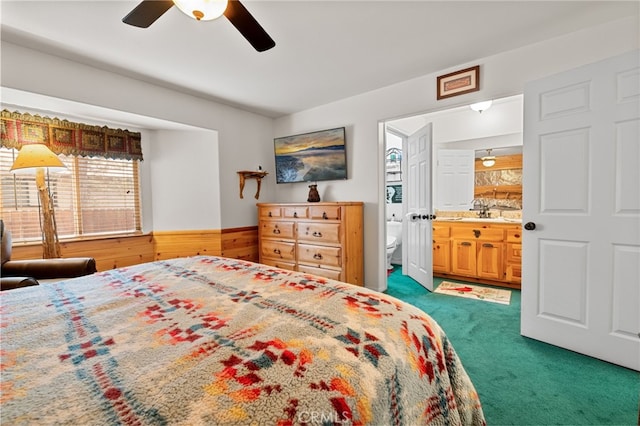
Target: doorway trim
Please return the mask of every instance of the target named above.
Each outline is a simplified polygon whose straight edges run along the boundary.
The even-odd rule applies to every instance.
[[[387,137],[387,133],[394,135],[402,140],[401,145],[403,156],[407,148],[407,144],[408,136],[401,131],[389,125],[385,121],[384,126],[384,133],[385,145],[383,150],[385,157],[384,165],[383,167],[384,173],[385,191],[387,183],[386,172],[386,153],[388,148]],[[384,226],[383,235],[385,239],[385,248],[386,246],[386,225],[388,217],[388,207],[385,201]],[[403,275],[407,275],[406,256],[404,248],[402,250],[402,271]],[[401,175],[403,176],[402,183],[404,189],[406,174],[406,161],[403,161],[401,165]],[[403,196],[401,208],[401,217],[404,221],[404,217],[406,214],[406,199],[403,192]],[[403,234],[402,236],[404,242],[406,237],[403,230]],[[386,249],[385,251],[385,263],[386,261]],[[386,269],[385,272],[385,277],[386,276]]]
[[[419,112],[411,113],[379,120],[378,123],[378,165],[379,169],[378,178],[378,233],[379,237],[378,264],[378,281],[385,284],[380,287],[382,291],[386,291],[387,287],[386,254],[386,162],[386,127],[394,128],[390,123],[399,120],[422,116],[429,116],[433,114],[443,113],[450,110],[466,107],[472,103],[484,100],[491,99],[495,102],[499,100],[523,95],[523,91],[516,91],[508,93],[499,93],[495,94],[489,93],[476,94],[471,98],[465,100],[465,101]]]

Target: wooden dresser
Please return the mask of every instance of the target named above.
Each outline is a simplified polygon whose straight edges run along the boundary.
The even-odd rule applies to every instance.
[[[259,259],[260,263],[291,270],[309,273],[361,286],[364,284],[363,239],[363,202],[320,202],[318,203],[258,203],[259,227]]]

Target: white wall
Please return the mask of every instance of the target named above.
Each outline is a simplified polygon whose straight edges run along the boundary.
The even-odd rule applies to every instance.
[[[282,136],[343,125],[347,126],[347,152],[350,159],[348,180],[332,182],[320,186],[330,189],[331,198],[324,198],[328,201],[343,200],[360,200],[365,202],[365,282],[367,287],[384,291],[386,287],[386,276],[384,268],[384,218],[385,214],[383,145],[379,133],[379,121],[443,109],[487,99],[495,99],[522,93],[526,82],[638,48],[638,17],[631,17],[626,19],[580,31],[559,38],[463,64],[458,64],[452,68],[329,104],[277,119],[275,123],[275,136]],[[438,75],[476,65],[481,65],[481,92],[436,101],[436,79]],[[277,186],[275,193],[276,201],[292,201],[305,199],[306,185]]]
[[[144,159],[149,164],[152,196],[151,209],[154,230],[197,230],[221,228],[220,205],[220,185],[218,171],[218,136],[216,131],[172,131],[163,130],[152,132],[152,150]]]
[[[68,100],[102,108],[189,125],[199,129],[217,131],[219,164],[212,164],[209,172],[217,174],[218,189],[203,188],[201,196],[209,199],[204,201],[195,199],[198,207],[215,205],[211,220],[204,219],[200,208],[184,208],[179,215],[165,215],[155,212],[163,228],[179,230],[185,224],[205,224],[218,222],[220,227],[228,228],[257,225],[257,211],[250,182],[245,189],[253,195],[239,199],[237,170],[253,168],[273,160],[272,119],[231,107],[160,87],[31,49],[2,41],[0,48],[1,83],[3,87],[64,100]],[[155,177],[170,175],[189,176],[194,186],[202,185],[201,176],[192,173],[190,163],[174,161],[176,152],[168,150],[165,143],[158,153],[153,153],[155,146],[151,145],[147,151],[158,164],[151,168],[148,163],[143,165],[142,173],[153,173]],[[150,182],[154,194],[145,193],[143,202],[153,202],[156,209],[172,209],[171,198],[163,194],[167,185],[161,178],[158,182],[144,174],[141,182]],[[268,184],[273,178],[273,174],[268,176],[262,190],[261,200],[273,200],[273,185]],[[145,229],[153,218],[143,217]],[[187,146],[187,140],[179,140],[180,146]],[[199,147],[206,142],[198,138]]]
[[[518,153],[522,153],[523,137],[523,132],[506,134],[489,137],[456,141],[439,144],[435,144],[435,152],[439,149],[473,149],[476,153],[476,158],[480,158],[487,155],[485,149],[493,149],[498,151],[492,152],[492,155],[510,155]]]

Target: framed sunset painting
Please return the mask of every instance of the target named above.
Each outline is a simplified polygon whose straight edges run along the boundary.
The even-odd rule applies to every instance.
[[[345,126],[331,129],[283,137],[274,138],[274,145],[277,183],[312,182],[332,180],[342,180],[347,179],[347,168],[345,142],[346,141]]]

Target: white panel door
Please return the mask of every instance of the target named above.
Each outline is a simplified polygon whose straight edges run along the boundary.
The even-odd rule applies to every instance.
[[[432,255],[432,232],[431,221],[433,216],[431,195],[432,191],[431,174],[432,127],[430,123],[428,125],[418,130],[407,138],[407,172],[408,178],[403,192],[407,194],[406,201],[406,216],[403,228],[403,241],[407,242],[407,257],[406,262],[408,269],[408,275],[429,290],[433,292]]]
[[[459,150],[441,149],[437,151],[436,180],[436,199],[435,208],[442,210],[456,211],[457,210],[467,210],[471,208],[474,197],[475,175],[475,154],[474,150]]]
[[[523,265],[521,331],[523,335],[640,371],[640,194],[640,54],[636,51],[530,83],[525,89],[523,165]]]

